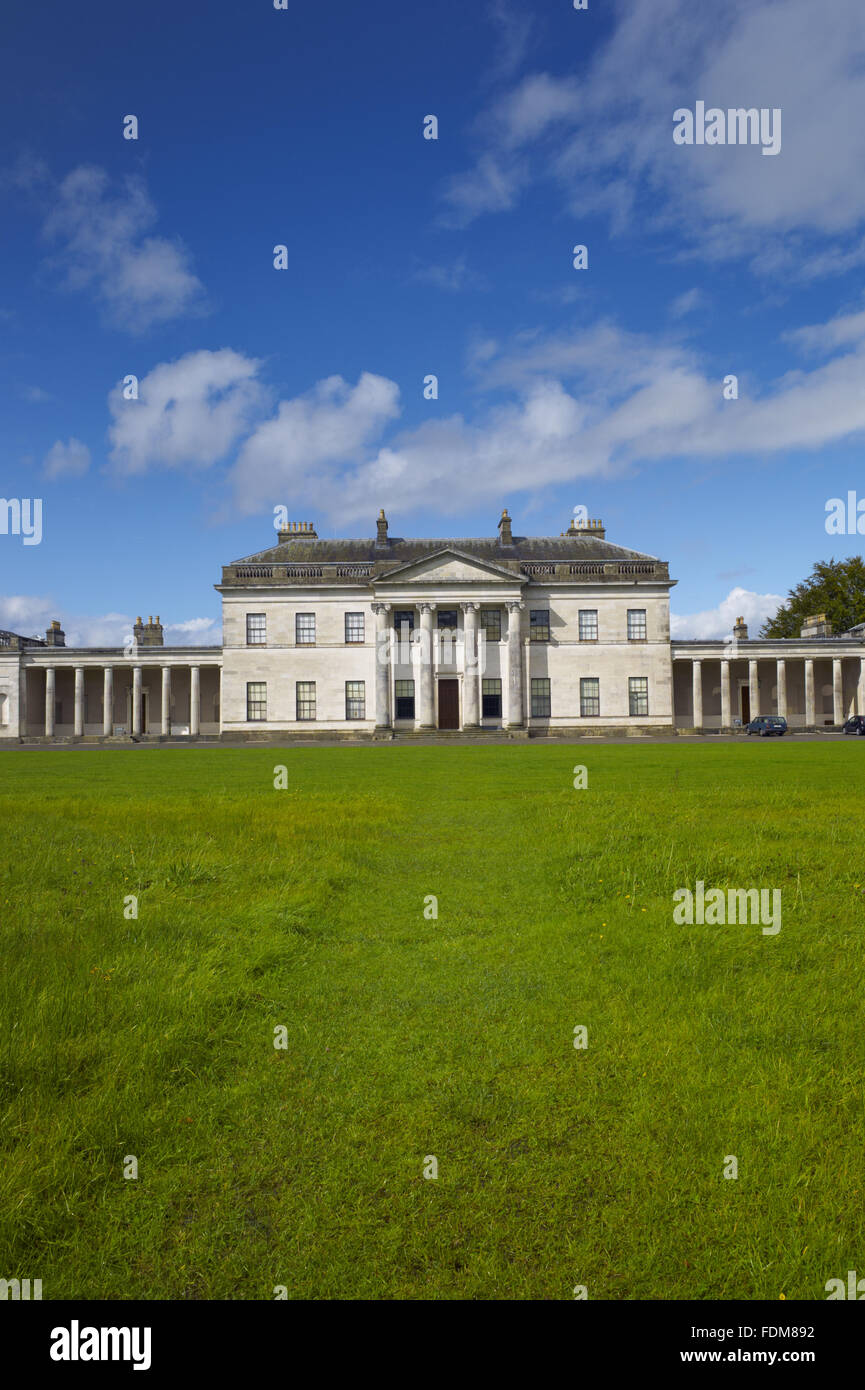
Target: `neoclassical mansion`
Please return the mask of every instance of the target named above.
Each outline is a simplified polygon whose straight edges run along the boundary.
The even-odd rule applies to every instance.
[[[752,640],[740,619],[727,642],[670,640],[668,563],[608,542],[601,522],[573,523],[558,537],[519,537],[504,510],[495,536],[465,539],[407,539],[391,536],[382,510],[373,539],[325,540],[306,522],[280,530],[276,545],[224,567],[219,585],[223,608],[223,646],[165,647],[160,619],[136,623],[131,642],[124,648],[71,648],[57,620],[42,639],[0,631],[0,739],[27,743],[145,739],[401,738],[438,730],[513,738],[566,733],[733,730],[758,714],[783,714],[794,729],[836,727],[852,712],[865,713],[865,629],[834,636],[820,614],[808,622],[799,639]]]

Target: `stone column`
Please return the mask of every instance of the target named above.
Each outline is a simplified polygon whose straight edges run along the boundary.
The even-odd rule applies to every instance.
[[[833,657],[833,721],[836,726],[843,724],[844,720],[843,703],[843,682],[842,659],[838,657]]]
[[[195,737],[199,736],[200,726],[200,668],[194,664],[190,669],[190,736]]]
[[[730,659],[722,659],[720,663],[721,691],[721,727],[725,729],[732,727],[731,706]]]
[[[376,602],[372,607],[376,618],[375,667],[375,728],[388,728],[391,724],[389,708],[390,702],[390,634],[388,628],[388,617],[391,605]]]
[[[139,735],[142,731],[142,667],[137,665],[133,667],[132,708],[132,734]]]
[[[77,665],[74,669],[74,737],[81,737],[84,732],[84,668]]]
[[[813,658],[805,658],[805,721],[806,727],[815,727],[815,696],[814,663]]]
[[[748,661],[749,683],[749,691],[750,719],[754,719],[761,713],[760,706],[760,702],[758,672],[758,663],[754,658]]]
[[[524,604],[520,601],[507,602],[508,620],[507,659],[508,673],[507,728],[523,728],[524,718],[522,656],[521,627],[521,611]]]
[[[103,736],[108,737],[113,733],[113,705],[114,697],[113,674],[113,667],[109,665],[104,668],[103,677]]]
[[[161,718],[161,731],[163,736],[169,736],[171,731],[170,726],[171,673],[171,666],[165,665],[162,669]]]
[[[52,739],[55,734],[55,667],[45,667],[46,680],[45,687],[45,736]]]
[[[421,631],[420,658],[420,728],[431,729],[435,727],[434,670],[434,639],[433,616],[436,605],[431,603],[419,603]]]
[[[471,602],[461,604],[464,615],[464,675],[463,728],[479,727],[480,722],[480,666],[478,646],[478,618],[479,604]]]
[[[695,729],[702,728],[703,722],[702,677],[702,668],[700,659],[692,660],[692,690],[693,712],[693,725]]]
[[[779,658],[776,663],[777,701],[777,712],[779,716],[786,719],[787,715],[786,665],[785,658]]]

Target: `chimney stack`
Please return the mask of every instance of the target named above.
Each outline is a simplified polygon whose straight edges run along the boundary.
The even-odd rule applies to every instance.
[[[53,620],[46,632],[46,645],[52,647],[65,647],[65,633],[62,629],[58,620]]]
[[[513,539],[511,529],[511,519],[509,516],[507,508],[504,508],[498,525],[499,539],[499,545],[505,547],[509,547],[513,545]]]
[[[278,539],[280,543],[297,540],[314,540],[318,539],[313,523],[305,522],[290,522],[278,531]]]
[[[738,641],[748,641],[748,629],[743,617],[739,616],[736,620],[733,630],[733,636]]]
[[[377,521],[377,525],[376,548],[383,548],[387,547],[389,543],[388,536],[388,523],[383,509],[381,509]]]

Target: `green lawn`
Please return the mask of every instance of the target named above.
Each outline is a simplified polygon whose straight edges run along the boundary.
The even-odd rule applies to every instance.
[[[579,1283],[592,1299],[823,1299],[826,1280],[865,1270],[862,793],[865,740],[826,743],[762,740],[741,744],[223,749],[10,753],[0,758],[3,848],[0,870],[0,1277],[42,1278],[44,1298],[268,1299],[284,1284],[290,1298],[570,1298]],[[674,925],[672,892],[700,878],[709,886],[782,889],[782,929]],[[289,790],[273,789],[275,764],[287,765]],[[574,764],[588,766],[588,789],[573,789]],[[124,1179],[124,1156],[138,1157],[139,1179]],[[723,1178],[726,1155],[738,1157],[739,1179]],[[588,1028],[588,1048],[574,1049],[574,1026]],[[139,897],[138,919],[123,917],[128,894]],[[426,896],[438,897],[438,920],[423,916]],[[423,1178],[425,1156],[436,1156],[438,1179]],[[287,1028],[287,1049],[273,1047],[277,1026]]]

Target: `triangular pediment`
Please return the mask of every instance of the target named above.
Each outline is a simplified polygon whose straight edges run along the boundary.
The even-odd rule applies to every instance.
[[[482,560],[453,548],[447,548],[433,554],[401,566],[380,577],[376,583],[376,588],[392,583],[405,584],[427,584],[476,583],[488,585],[496,582],[513,585],[526,583],[525,577],[495,564]]]

